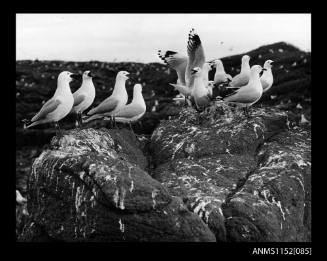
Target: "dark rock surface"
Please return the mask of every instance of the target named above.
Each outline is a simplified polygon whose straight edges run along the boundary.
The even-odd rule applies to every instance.
[[[166,186],[171,194],[181,197],[190,210],[198,214],[215,234],[218,241],[311,241],[311,219],[311,182],[311,136],[310,132],[297,127],[289,130],[289,122],[286,113],[273,108],[253,109],[252,116],[249,120],[237,111],[230,112],[225,108],[225,114],[221,116],[221,110],[211,111],[208,115],[204,112],[196,119],[197,115],[193,109],[187,108],[181,112],[180,116],[168,121],[162,122],[151,137],[151,147],[155,169],[152,176]]]
[[[99,241],[103,242],[114,241],[215,241],[215,236],[198,216],[187,209],[180,198],[171,196],[165,187],[147,174],[144,170],[147,164],[146,160],[138,146],[138,142],[133,134],[126,130],[111,130],[77,129],[66,132],[62,138],[52,138],[50,147],[39,156],[33,164],[29,180],[29,185],[27,197],[29,215],[19,239],[21,241],[57,240],[62,241]]]
[[[287,113],[274,108],[262,108],[252,109],[250,118],[245,117],[238,109],[227,107],[218,103],[200,114],[191,108],[183,108],[180,114],[169,120],[161,122],[148,143],[143,137],[138,138],[126,130],[87,129],[67,131],[62,138],[53,138],[49,147],[35,161],[29,178],[27,198],[29,215],[19,236],[20,241],[222,241],[232,242],[236,241],[257,242],[293,241],[298,242],[311,241],[311,131],[296,127],[290,129]],[[151,158],[146,158],[140,148],[144,149]]]

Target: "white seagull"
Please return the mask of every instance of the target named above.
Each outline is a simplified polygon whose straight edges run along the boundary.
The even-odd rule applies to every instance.
[[[242,58],[241,70],[240,73],[233,77],[232,81],[230,82],[230,86],[233,87],[238,87],[246,85],[248,83],[250,75],[250,66],[249,64],[250,58],[248,55],[244,55]]]
[[[192,96],[198,109],[209,105],[211,100],[210,90],[205,83],[203,79],[203,73],[201,68],[200,67],[196,67],[191,70],[192,76],[194,79],[192,90]]]
[[[226,73],[224,69],[224,67],[222,61],[219,59],[218,59],[212,62],[214,68],[216,68],[216,73],[215,71],[214,79],[213,83],[216,84],[227,83],[231,81],[232,81],[232,79],[231,75]]]
[[[90,110],[87,114],[87,115],[91,116],[84,121],[88,122],[95,119],[102,118],[106,116],[110,116],[116,112],[120,109],[126,104],[128,100],[128,96],[125,85],[126,81],[126,80],[130,78],[128,77],[129,73],[126,71],[121,71],[117,74],[114,89],[112,95],[107,98],[103,101],[96,107]]]
[[[265,70],[260,78],[261,84],[262,84],[263,92],[266,92],[272,86],[273,82],[272,66],[273,61],[271,60],[267,60],[264,64],[264,69],[265,67],[266,71]]]
[[[244,108],[244,112],[248,115],[248,107],[249,107],[258,101],[261,97],[263,92],[259,74],[264,70],[266,70],[259,65],[255,65],[251,67],[250,72],[250,77],[248,83],[244,86],[239,87],[237,90],[233,90],[233,92],[229,94],[224,97],[223,98],[224,101],[229,102],[235,103]]]
[[[117,111],[112,115],[115,121],[117,122],[128,123],[132,131],[131,124],[131,123],[135,122],[141,118],[144,114],[146,111],[146,106],[142,93],[142,85],[140,84],[135,84],[134,86],[133,93],[133,97],[132,102],[124,106]],[[103,119],[107,121],[107,118]]]
[[[70,87],[69,83],[74,79],[75,79],[79,76],[68,71],[64,71],[59,74],[57,82],[57,88],[53,97],[44,104],[41,109],[30,121],[24,120],[25,123],[24,128],[29,128],[36,125],[47,123],[55,123],[56,127],[60,129],[58,122],[63,118],[70,112],[74,102],[74,99]],[[31,122],[31,124],[27,126],[25,125]]]
[[[158,52],[159,57],[172,69],[176,70],[178,77],[177,84],[169,84],[171,85],[182,94],[185,96],[191,95],[192,90],[189,90],[193,87],[194,78],[191,73],[192,68],[197,67],[202,68],[205,62],[205,57],[204,52],[200,38],[193,28],[190,30],[187,46],[187,52],[188,56],[183,55],[174,51],[168,51],[162,52],[160,49]]]
[[[94,100],[95,96],[95,88],[92,79],[95,75],[93,75],[90,71],[86,71],[83,73],[82,80],[82,84],[80,88],[76,91],[73,94],[74,99],[74,103],[71,112],[77,114],[77,122],[79,126],[82,122],[82,120],[81,116],[84,111],[91,106]]]

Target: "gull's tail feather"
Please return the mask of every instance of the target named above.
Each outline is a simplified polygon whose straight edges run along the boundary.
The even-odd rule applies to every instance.
[[[24,129],[27,129],[33,126],[39,125],[40,124],[47,123],[50,121],[46,120],[40,120],[33,122],[32,122],[28,120],[23,120],[24,122]]]
[[[98,107],[96,107],[92,109],[88,112],[87,111],[87,115],[91,116],[92,115],[96,112],[96,108]]]
[[[32,123],[32,121],[27,119],[23,119],[22,122],[24,123],[23,128],[25,129],[29,128],[26,126]]]
[[[93,120],[99,119],[105,117],[104,115],[100,114],[96,114],[91,116],[87,117],[89,116],[84,116],[83,118],[83,122],[85,123],[89,122]]]

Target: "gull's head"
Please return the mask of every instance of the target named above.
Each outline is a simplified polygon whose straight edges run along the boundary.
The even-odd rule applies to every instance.
[[[250,60],[250,56],[246,55],[245,54],[242,58],[242,63],[247,62],[251,61]]]
[[[142,85],[138,83],[139,84],[135,84],[134,87],[134,92],[136,92],[141,93],[142,91]]]
[[[200,75],[201,71],[202,71],[200,67],[193,67],[195,68],[191,69],[191,75]]]
[[[58,81],[70,82],[75,79],[79,80],[77,79],[79,79],[79,75],[78,74],[74,74],[68,71],[64,71],[60,73],[58,77]]]
[[[125,80],[129,79],[129,75],[130,73],[126,71],[120,71],[117,75],[117,80],[118,78],[121,79],[125,79]]]
[[[264,67],[265,68],[267,69],[272,67],[272,65],[273,61],[271,60],[267,60],[266,62],[265,60]]]
[[[212,65],[214,64],[208,62],[204,63],[203,68],[203,69],[207,71],[211,71],[212,69]]]
[[[261,72],[267,69],[263,68],[261,68],[263,67],[259,65],[255,65],[251,67],[251,74],[254,75],[260,75]]]
[[[95,76],[89,69],[87,72],[86,70],[83,74],[83,79],[89,79],[95,77]]]
[[[213,66],[216,68],[222,68],[223,66],[223,64],[221,60],[219,59],[213,61]]]

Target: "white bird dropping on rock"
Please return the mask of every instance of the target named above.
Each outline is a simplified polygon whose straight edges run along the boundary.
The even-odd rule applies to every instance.
[[[73,95],[72,95],[69,83],[78,76],[68,71],[64,71],[59,74],[57,82],[57,88],[55,93],[52,98],[45,103],[40,110],[31,120],[32,123],[25,128],[29,128],[36,125],[47,123],[55,123],[58,127],[58,122],[63,118],[71,111],[74,101]],[[29,121],[25,120],[25,124]]]
[[[81,125],[81,116],[84,111],[91,106],[94,100],[95,96],[95,88],[92,79],[94,76],[90,71],[86,71],[83,73],[82,80],[82,84],[80,88],[76,91],[73,94],[74,100],[74,104],[72,108],[71,112],[77,114],[77,120]]]
[[[125,71],[121,71],[117,74],[114,89],[112,95],[107,98],[103,101],[96,107],[90,110],[87,114],[87,115],[91,116],[84,121],[88,122],[95,119],[102,118],[106,116],[110,116],[116,112],[126,104],[128,100],[128,96],[125,85],[128,78],[129,73]]]
[[[27,202],[27,199],[23,197],[19,191],[17,189],[16,192],[16,202],[19,204],[23,204]]]

